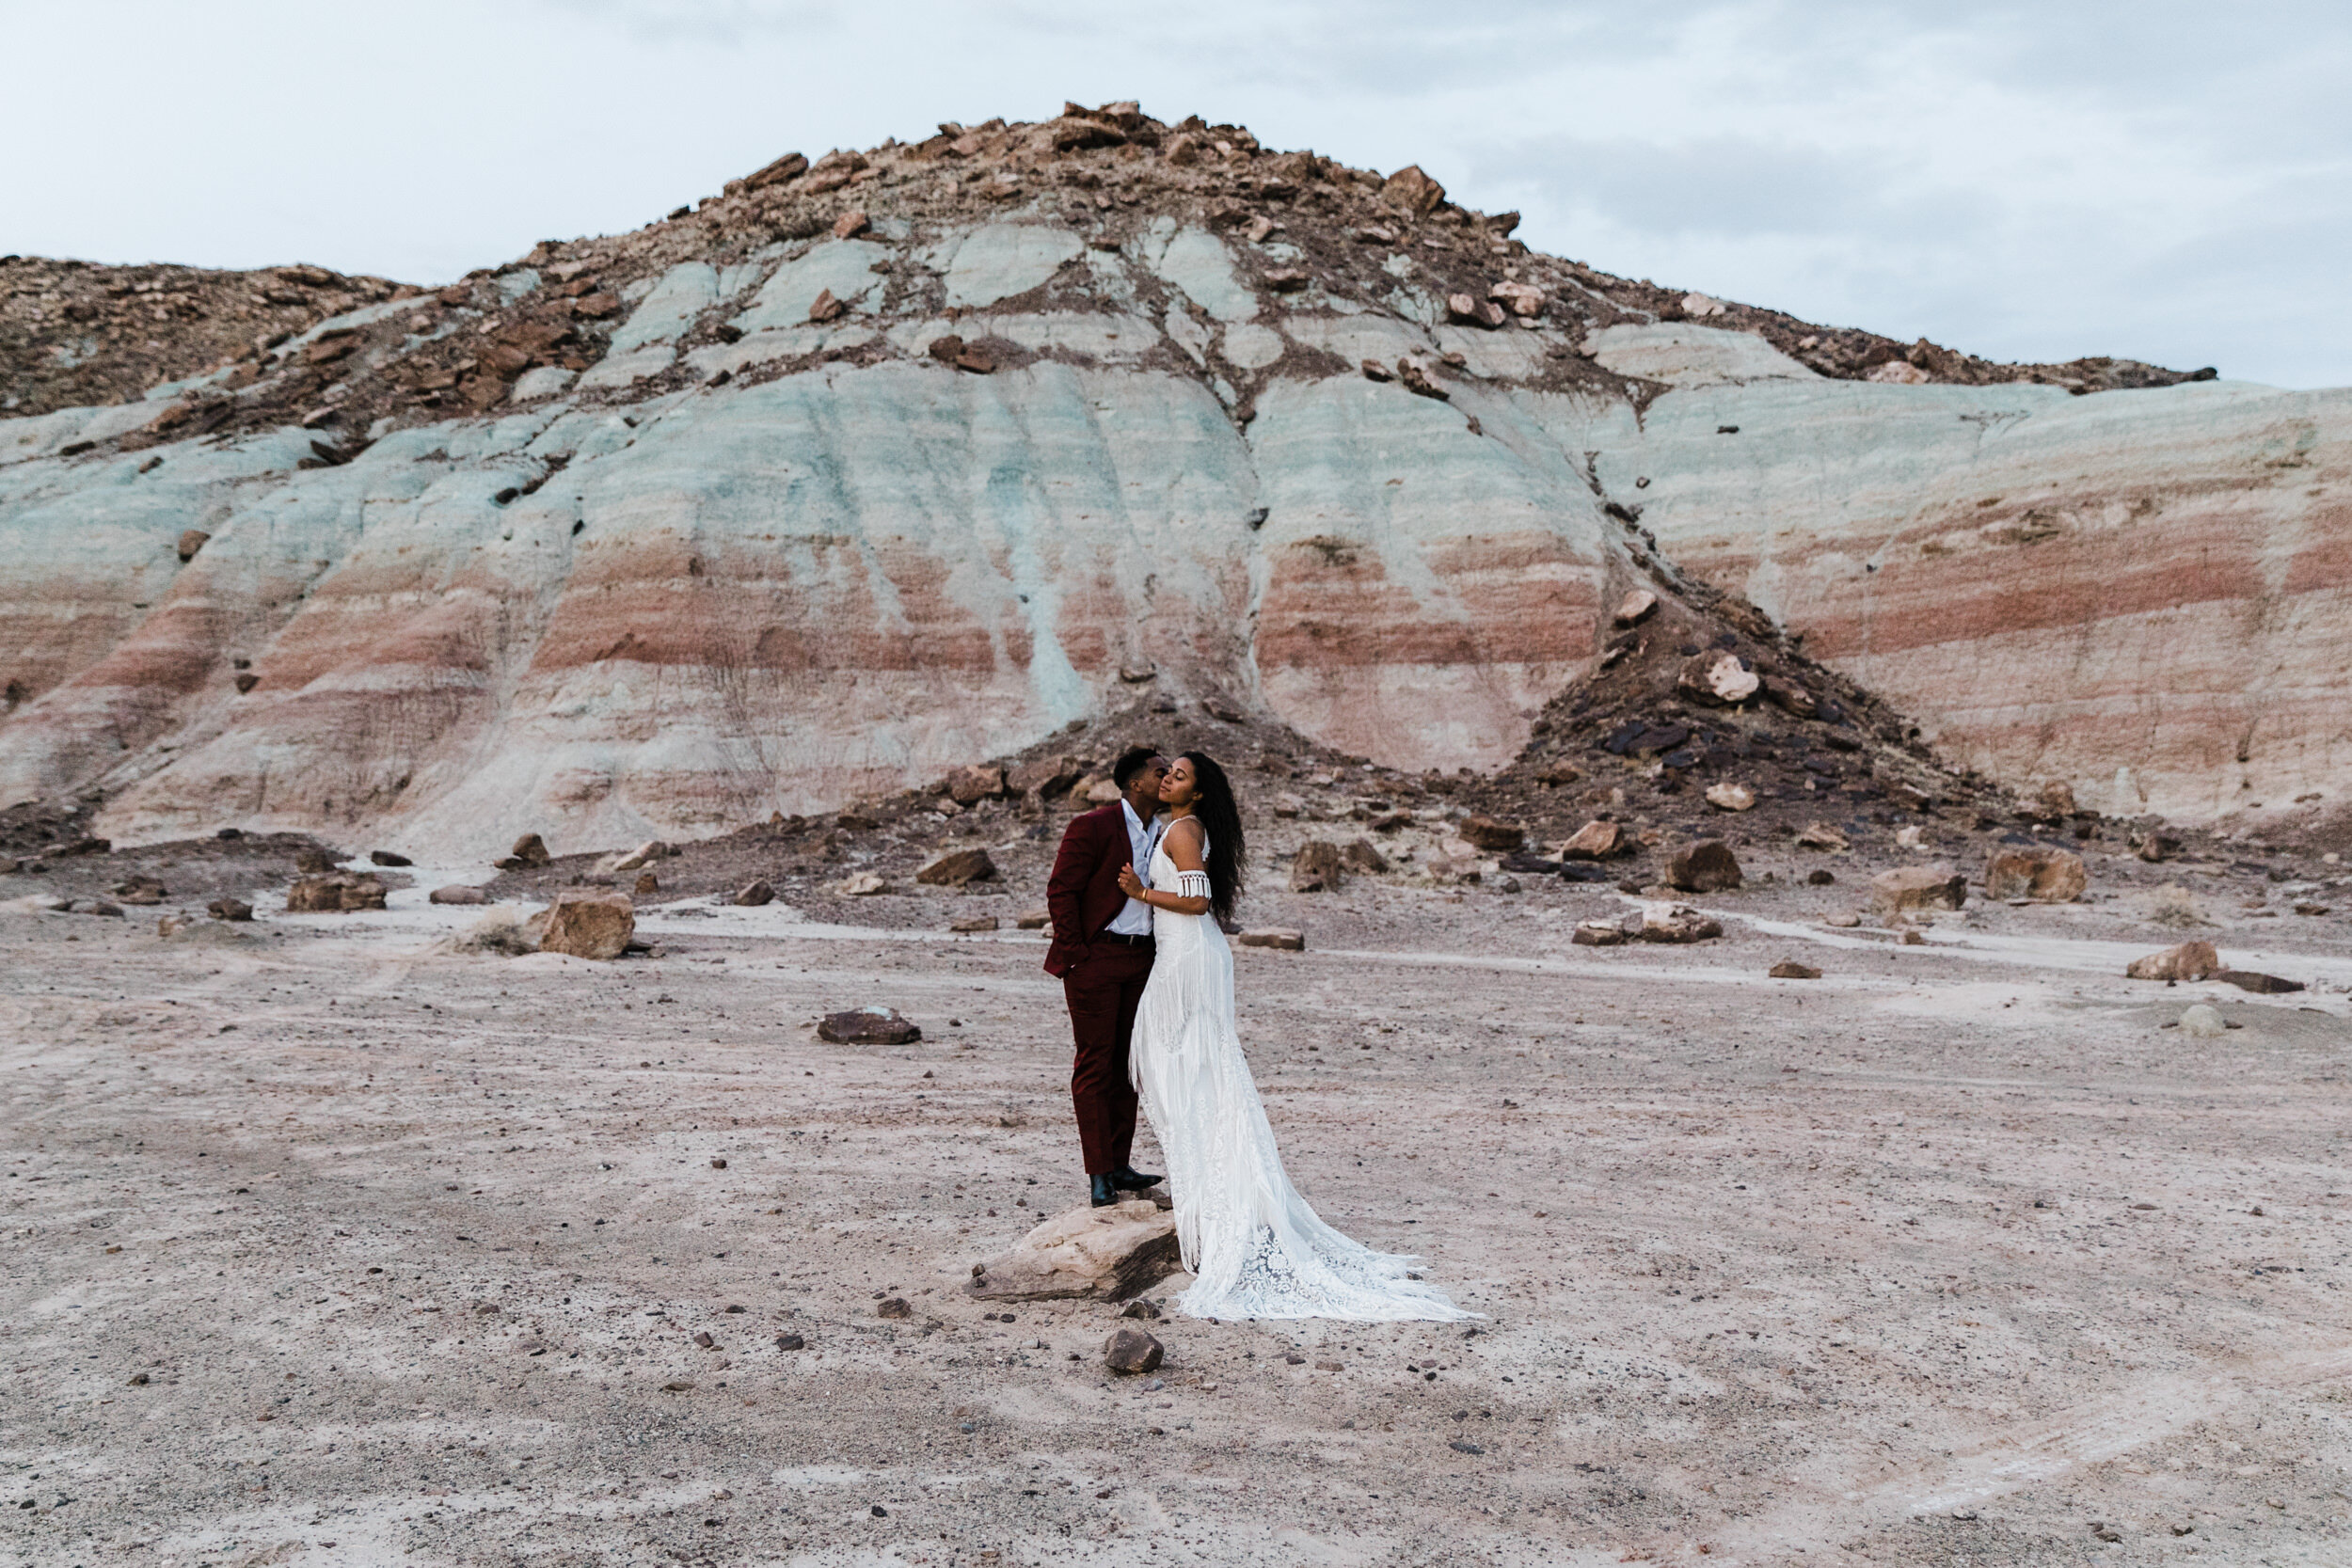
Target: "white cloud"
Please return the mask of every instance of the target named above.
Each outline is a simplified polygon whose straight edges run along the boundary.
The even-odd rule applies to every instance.
[[[59,68],[20,74],[0,111],[13,154],[0,249],[243,266],[294,258],[428,281],[516,254],[539,237],[634,228],[776,154],[924,135],[937,119],[1050,114],[1062,98],[1139,97],[1155,113],[1247,121],[1264,139],[1387,169],[1418,161],[1474,206],[1522,209],[1527,240],[1613,270],[2012,359],[2108,352],[2295,385],[2352,384],[2352,337],[2338,262],[2352,229],[2352,127],[2337,106],[2352,57],[2352,24],[2340,6],[1784,4],[1432,4],[1216,0],[1154,10],[910,0],[890,7],[760,0],[432,0],[360,8],[267,0],[90,0],[11,17],[12,53]]]

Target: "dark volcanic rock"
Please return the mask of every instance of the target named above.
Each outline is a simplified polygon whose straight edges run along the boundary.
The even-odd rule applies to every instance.
[[[1134,1375],[1152,1371],[1163,1364],[1164,1347],[1153,1336],[1138,1328],[1120,1327],[1105,1340],[1104,1354],[1104,1365],[1112,1371],[1123,1375]]]
[[[916,875],[916,881],[930,885],[961,886],[973,882],[995,879],[998,874],[995,864],[985,848],[967,848],[942,855],[921,868]]]
[[[893,1008],[871,1006],[826,1015],[818,1025],[818,1038],[836,1043],[879,1044],[908,1044],[922,1039],[921,1028]]]
[[[2221,970],[2210,976],[2215,980],[2232,985],[2241,990],[2257,994],[2282,994],[2301,991],[2307,989],[2305,984],[2261,973],[2234,970]]]
[[[1473,815],[1461,824],[1460,831],[1463,837],[1480,849],[1491,852],[1505,852],[1518,850],[1525,842],[1525,828],[1520,824],[1503,821],[1483,815]]]
[[[1736,889],[1742,885],[1741,868],[1728,844],[1721,840],[1707,840],[1683,847],[1673,853],[1668,862],[1666,879],[1669,885],[1682,891],[1705,894]]]

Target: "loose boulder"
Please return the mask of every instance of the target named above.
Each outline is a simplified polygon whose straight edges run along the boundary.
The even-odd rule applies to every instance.
[[[558,895],[546,913],[546,924],[539,943],[539,950],[600,960],[618,959],[627,949],[636,931],[634,907],[629,895],[597,889],[568,889]]]
[[[1601,819],[1588,822],[1559,847],[1559,858],[1565,862],[1597,861],[1613,857],[1630,848],[1629,838],[1618,824]]]
[[[1001,798],[1007,793],[1007,776],[1005,768],[993,765],[975,765],[958,768],[947,776],[945,792],[959,804],[968,808],[982,800]]]
[[[2213,979],[2255,994],[2282,994],[2302,991],[2307,988],[2303,983],[2256,972],[2220,970],[2213,974]]]
[[[539,833],[525,833],[516,841],[507,856],[494,863],[499,870],[519,870],[544,867],[551,863],[551,857]]]
[[[1819,713],[1819,705],[1808,690],[1799,684],[1774,677],[1767,677],[1763,684],[1767,699],[1794,716],[1803,719],[1811,719]]]
[[[1706,791],[1705,798],[1709,805],[1719,810],[1735,813],[1750,810],[1756,803],[1756,798],[1753,790],[1742,784],[1726,781],[1712,785]]]
[[[212,919],[226,922],[251,922],[254,914],[253,908],[249,903],[230,897],[225,897],[212,901],[206,910]]]
[[[1263,928],[1245,931],[1235,939],[1240,945],[1287,951],[1303,951],[1306,946],[1302,931],[1284,928]]]
[[[1152,1371],[1162,1365],[1165,1348],[1154,1337],[1138,1328],[1121,1327],[1106,1338],[1104,1346],[1104,1364],[1111,1371],[1122,1375],[1135,1375]]]
[[[1942,909],[1956,911],[1963,907],[1966,896],[1966,879],[1947,863],[1898,869],[1878,874],[1871,881],[1873,910],[1883,919],[1894,919],[1915,911]]]
[[[1289,884],[1293,892],[1338,891],[1343,883],[1343,857],[1338,847],[1327,841],[1309,841],[1298,850],[1293,861]]]
[[[412,866],[413,862],[410,858],[392,851],[377,849],[370,852],[369,860],[376,866],[389,868],[401,868]]]
[[[1346,868],[1353,871],[1374,874],[1385,873],[1389,868],[1389,861],[1368,838],[1359,837],[1344,847],[1343,857]]]
[[[675,852],[665,841],[654,840],[645,843],[600,868],[612,873],[622,873],[641,870],[657,861],[673,856]]]
[[[159,880],[147,877],[137,877],[125,881],[113,889],[114,896],[125,904],[136,906],[152,906],[160,904],[167,895],[167,889]]]
[[[191,528],[183,531],[177,543],[178,559],[184,563],[192,560],[209,541],[212,535],[204,531]]]
[[[1034,796],[1042,799],[1054,797],[1069,789],[1081,776],[1083,770],[1076,758],[1062,755],[1038,759],[1016,767],[1006,775],[1005,787],[1009,794]]]
[[[947,852],[935,859],[917,872],[916,880],[922,884],[943,886],[962,886],[972,882],[996,879],[998,872],[986,849],[976,847]]]
[[[1473,815],[1461,825],[1460,835],[1481,850],[1492,853],[1503,853],[1519,849],[1525,842],[1525,829],[1519,824],[1504,822],[1485,815]]]
[[[1574,927],[1571,938],[1572,944],[1590,946],[1610,946],[1620,945],[1633,940],[1632,934],[1620,922],[1604,919],[1589,919],[1581,922]]]
[[[1690,906],[1677,903],[1645,910],[1637,934],[1643,942],[1665,943],[1688,943],[1721,937],[1723,930],[1720,922]]]
[[[744,184],[747,189],[756,190],[791,180],[805,172],[810,166],[805,156],[798,152],[789,152],[744,178]]]
[[[821,890],[841,897],[859,897],[873,896],[888,893],[891,889],[888,881],[878,873],[862,872],[823,885]]]
[[[2125,969],[2126,977],[2137,979],[2169,981],[2201,981],[2221,974],[2223,967],[2214,944],[2201,941],[2191,941],[2132,961]]]
[[[1820,978],[1822,972],[1818,968],[1791,960],[1784,960],[1772,966],[1769,973],[1770,977],[1776,979],[1809,980]]]
[[[1760,677],[1741,664],[1737,656],[1725,650],[1708,650],[1692,657],[1683,664],[1677,680],[1677,689],[1691,699],[1711,705],[1733,706],[1755,696],[1761,686]]]
[[[1447,295],[1446,304],[1449,321],[1460,324],[1476,325],[1491,330],[1499,328],[1506,324],[1507,318],[1502,307],[1490,301],[1483,301],[1469,293],[1455,293]]]
[[[921,1040],[921,1028],[892,1007],[870,1006],[827,1015],[819,1022],[817,1032],[819,1038],[834,1043],[863,1044],[906,1044]]]
[[[1637,589],[1627,594],[1616,608],[1613,617],[1614,625],[1620,627],[1629,627],[1638,624],[1654,612],[1659,602],[1656,594],[1646,590]]]
[[[1000,928],[998,917],[993,914],[963,917],[952,922],[949,928],[952,933],[966,934],[993,932]]]
[[[1042,1221],[1004,1254],[975,1266],[964,1291],[977,1299],[995,1301],[1058,1299],[1122,1300],[1142,1291],[1182,1266],[1173,1213],[1144,1197],[1096,1208],[1079,1207]]]
[[[2087,871],[2079,855],[2055,847],[2002,846],[1990,856],[1985,876],[1986,897],[1995,900],[2026,899],[2041,902],[2071,902],[2080,898],[2087,887]]]
[[[477,906],[488,903],[488,896],[481,887],[465,884],[453,884],[433,890],[429,896],[429,902],[435,905],[456,906]]]
[[[1399,384],[1416,395],[1439,401],[1450,401],[1450,391],[1433,379],[1427,368],[1416,360],[1406,357],[1396,361],[1396,377]]]
[[[753,881],[740,888],[732,896],[729,902],[738,907],[762,907],[773,901],[775,895],[772,885],[765,878]]]
[[[1829,852],[1843,852],[1851,847],[1844,832],[1829,824],[1815,822],[1808,825],[1796,835],[1795,844],[1799,847]]]
[[[1508,308],[1514,315],[1523,319],[1533,319],[1541,315],[1547,303],[1544,290],[1534,285],[1506,280],[1490,283],[1488,296]]]
[[[1742,881],[1741,868],[1728,844],[1722,840],[1705,840],[1680,847],[1669,857],[1666,877],[1667,884],[1681,891],[1706,894],[1740,888]]]
[[[1446,193],[1443,186],[1415,165],[1406,166],[1388,178],[1379,191],[1380,199],[1389,205],[1418,216],[1426,216],[1444,201]]]
[[[373,874],[337,873],[301,879],[289,890],[286,906],[288,912],[332,912],[385,909],[387,890],[384,883]]]

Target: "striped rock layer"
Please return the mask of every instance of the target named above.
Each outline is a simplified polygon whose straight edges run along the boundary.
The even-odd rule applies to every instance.
[[[2342,673],[2352,648],[2344,395],[2206,382],[2074,396],[2058,386],[1835,378],[1784,351],[1793,327],[1696,325],[1485,229],[1421,198],[1370,250],[1221,216],[992,198],[990,210],[882,214],[882,181],[844,234],[691,227],[369,307],[150,401],[0,422],[0,802],[103,791],[102,832],[131,842],[236,828],[299,829],[425,855],[487,854],[533,831],[561,851],[707,833],[923,782],[1153,692],[1269,714],[1314,738],[1399,768],[1492,768],[1518,754],[1546,699],[1591,668],[1643,548],[1743,593],[1807,636],[1807,651],[1896,697],[1954,754],[2017,784],[2064,777],[2086,806],[2189,817],[2325,808],[2352,779]],[[307,430],[268,413],[297,395],[376,413]],[[1542,296],[1536,312],[1459,309],[1482,277]],[[1380,195],[1293,165],[1332,214]],[[774,221],[773,191],[729,196],[750,217]],[[476,341],[525,347],[452,360]]]
[[[1604,484],[1622,491],[1647,476],[1643,521],[1679,566],[1750,598],[1805,639],[1805,650],[1911,712],[1946,756],[2019,786],[2060,779],[2086,809],[2262,829],[2352,825],[2352,704],[2343,696],[2352,661],[2352,391],[2288,391],[2225,381],[2075,398],[2045,387],[1885,387],[1821,379],[1792,365],[1769,377],[1724,373],[1755,359],[1745,343],[1709,366],[1694,365],[1618,441],[1594,437]],[[1701,329],[1682,326],[1620,334],[1691,341]]]

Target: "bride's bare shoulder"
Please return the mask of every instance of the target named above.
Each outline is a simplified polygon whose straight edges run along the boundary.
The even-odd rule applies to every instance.
[[[1196,850],[1205,839],[1205,830],[1197,817],[1185,816],[1175,819],[1167,831],[1164,841],[1173,847],[1180,846]]]

